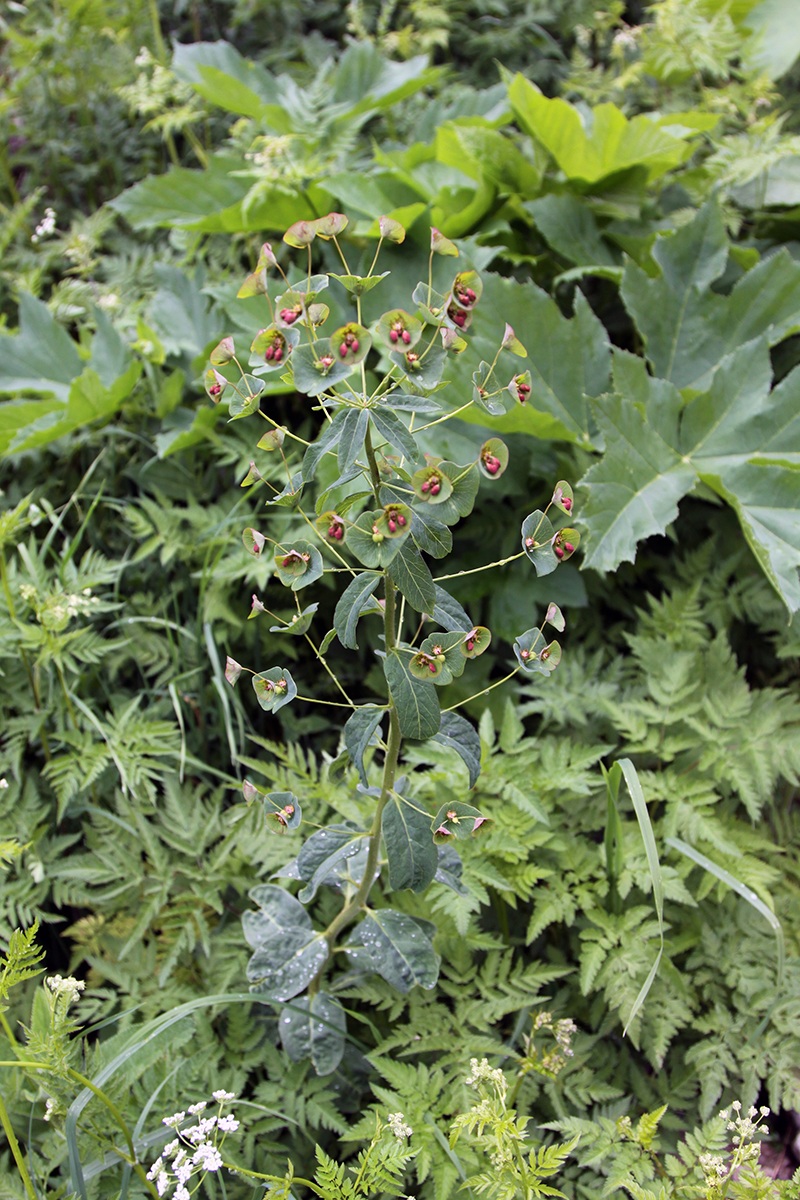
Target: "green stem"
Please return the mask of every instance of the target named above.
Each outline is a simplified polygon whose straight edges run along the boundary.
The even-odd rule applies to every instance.
[[[26,1193],[30,1200],[37,1200],[37,1194],[30,1176],[20,1147],[3,1100],[0,1095],[0,1120]]]
[[[515,554],[488,564],[478,567],[441,576],[435,578],[435,583],[476,573],[505,565],[516,560],[524,555],[525,551],[520,551]]]
[[[324,932],[329,948],[328,958],[309,987],[309,994],[314,995],[318,989],[322,974],[331,958],[338,934],[354,920],[365,906],[374,881],[378,863],[381,836],[382,816],[393,790],[397,769],[402,738],[396,707],[390,698],[389,717],[389,733],[383,768],[382,786],[368,836],[369,844],[365,868],[360,885],[354,895],[333,919]],[[396,595],[393,583],[385,575],[385,594],[384,627],[386,651],[391,654],[396,644]]]
[[[521,668],[517,667],[506,676],[469,697],[441,711],[451,712],[486,694],[495,688],[500,686],[512,678],[519,672]]]
[[[114,1118],[122,1133],[129,1151],[131,1164],[135,1164],[137,1160],[134,1144],[126,1122],[121,1112],[111,1099],[89,1079],[80,1073],[69,1067],[64,1067],[62,1073],[92,1092],[104,1105]],[[49,1064],[33,1061],[9,1060],[11,1061],[0,1061],[0,1068],[7,1067],[15,1067],[20,1069],[49,1071],[54,1074],[61,1073]],[[153,1195],[157,1194],[153,1189]]]

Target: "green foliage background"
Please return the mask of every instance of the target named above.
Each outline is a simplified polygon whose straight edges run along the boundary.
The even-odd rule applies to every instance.
[[[660,1147],[692,1163],[718,1136],[707,1122],[734,1097],[786,1111],[800,1107],[797,630],[786,618],[800,607],[800,424],[796,21],[788,1],[662,0],[649,7],[583,3],[218,3],[198,5],[33,0],[3,14],[0,192],[0,437],[2,480],[0,612],[2,943],[37,921],[47,969],[87,979],[69,1060],[91,1078],[122,1055],[108,1090],[145,1127],[220,1085],[246,1095],[250,1110],[237,1161],[271,1171],[313,1161],[315,1143],[337,1161],[373,1137],[376,1113],[401,1110],[415,1131],[416,1158],[398,1168],[409,1192],[442,1200],[482,1165],[476,1145],[447,1146],[447,1127],[464,1109],[469,1058],[487,1056],[514,1073],[537,1010],[576,1021],[575,1054],[556,1080],[529,1070],[516,1081],[516,1109],[564,1136],[583,1135],[557,1182],[569,1196],[658,1194],[651,1157],[618,1123],[665,1106]],[[531,400],[496,419],[472,412],[436,437],[435,453],[454,458],[498,430],[511,448],[511,466],[454,541],[453,572],[517,550],[520,507],[545,503],[556,477],[575,481],[584,553],[547,587],[516,567],[463,578],[453,589],[474,619],[513,639],[520,617],[553,599],[568,613],[568,648],[553,680],[492,693],[466,708],[480,728],[483,772],[473,793],[459,756],[430,742],[411,748],[431,807],[468,797],[495,821],[483,840],[463,842],[459,885],[392,895],[407,915],[436,919],[439,984],[401,994],[374,976],[339,979],[351,1031],[341,1066],[326,1076],[282,1048],[275,1010],[246,996],[242,911],[301,844],[272,836],[260,811],[241,802],[241,778],[300,796],[309,826],[364,820],[371,802],[339,755],[339,728],[314,705],[294,704],[267,718],[224,682],[225,656],[258,661],[267,626],[245,620],[252,591],[283,616],[290,608],[268,565],[244,554],[239,536],[261,506],[240,485],[254,452],[246,427],[207,404],[201,384],[209,350],[224,332],[251,339],[258,325],[253,302],[234,298],[265,237],[276,243],[292,221],[340,209],[352,217],[347,250],[366,272],[373,221],[388,213],[409,227],[408,243],[386,261],[397,297],[424,276],[431,224],[455,240],[486,286],[469,345],[444,396],[453,409],[471,395],[472,375],[509,320],[530,352]],[[45,1096],[74,1097],[2,1067],[2,1094],[42,1196],[69,1195],[73,1186],[62,1129],[43,1120]],[[623,791],[612,820],[603,768],[626,756],[638,767],[660,856],[664,893],[664,956],[648,999],[621,1035],[660,945],[651,874],[637,816]],[[40,983],[24,970],[9,997],[8,1028],[31,1047],[46,1028]],[[270,414],[310,440],[316,419],[274,375],[266,386]],[[283,661],[319,700],[335,696],[299,639],[282,639]],[[453,704],[502,675],[504,662],[490,649],[450,691]],[[377,678],[367,640],[335,662],[347,688]],[[109,1130],[101,1110],[81,1134],[84,1161],[96,1160]],[[116,1196],[121,1172],[110,1162],[88,1182],[91,1196]],[[8,1149],[0,1151],[0,1196],[24,1196]],[[782,934],[726,882],[725,871],[775,913]],[[318,629],[332,627],[337,594],[320,584]],[[313,901],[314,919],[329,921],[338,902],[324,887]],[[370,321],[388,304],[378,288],[364,300]],[[258,464],[265,479],[284,482],[271,458]],[[717,874],[697,865],[683,845],[711,859]],[[183,1004],[174,1024],[147,1026]],[[340,269],[329,246],[317,266]],[[54,232],[35,232],[51,206]],[[761,1180],[742,1195],[774,1195]]]

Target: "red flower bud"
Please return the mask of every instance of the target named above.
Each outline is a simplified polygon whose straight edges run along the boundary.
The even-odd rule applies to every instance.
[[[568,512],[571,510],[573,502],[571,498],[564,496],[566,497],[562,497],[561,503],[564,508]]]
[[[401,334],[402,340],[406,345],[410,344],[411,340],[411,335],[408,330],[404,329]]]
[[[572,554],[574,551],[574,545],[568,542],[564,542],[564,551],[568,554]]]
[[[344,342],[340,344],[339,349],[340,356],[343,358],[347,356],[348,350],[348,345]]]
[[[397,343],[399,339],[399,331],[395,328],[391,328],[389,335],[390,339],[393,343]]]
[[[554,552],[556,556],[559,560],[563,559],[564,555],[564,549],[560,546],[556,545],[554,548]]]
[[[220,395],[222,391],[222,386],[218,384],[213,384],[208,390],[210,396],[215,397]]]

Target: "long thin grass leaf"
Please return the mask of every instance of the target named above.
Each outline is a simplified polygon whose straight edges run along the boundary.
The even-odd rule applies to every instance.
[[[612,766],[609,777],[613,776],[616,770],[621,772],[629,792],[642,836],[650,874],[659,932],[660,945],[656,959],[633,1004],[623,1031],[624,1036],[644,1003],[658,971],[663,954],[664,944],[663,906],[664,896],[664,889],[657,846],[644,795],[635,767],[628,758],[620,760]],[[618,790],[618,776],[615,782],[615,795]]]

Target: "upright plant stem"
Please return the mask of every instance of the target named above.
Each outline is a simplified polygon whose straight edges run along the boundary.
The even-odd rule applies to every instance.
[[[20,1147],[3,1100],[0,1095],[0,1121],[10,1148],[27,1196],[32,1200],[37,1200],[37,1194],[31,1179]]]

